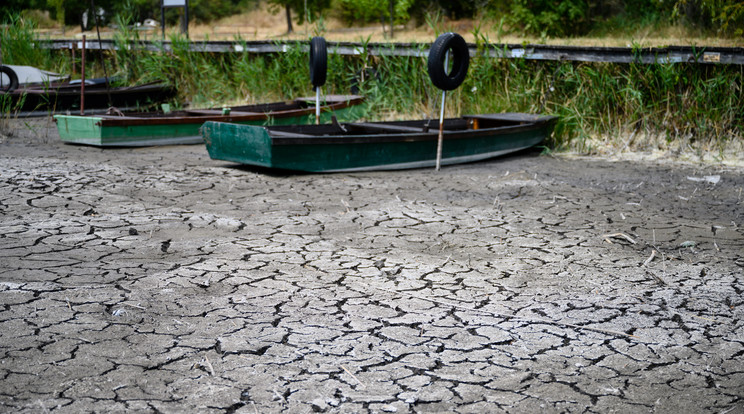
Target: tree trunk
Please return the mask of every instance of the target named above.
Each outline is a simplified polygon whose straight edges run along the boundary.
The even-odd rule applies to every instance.
[[[287,32],[288,34],[293,33],[293,28],[292,23],[290,6],[286,5],[285,7],[287,24],[288,29]]]
[[[390,39],[393,39],[394,35],[394,0],[390,0],[389,2],[390,14]]]

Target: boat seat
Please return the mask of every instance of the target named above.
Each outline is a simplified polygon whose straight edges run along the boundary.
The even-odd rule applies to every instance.
[[[472,119],[489,120],[498,121],[521,122],[534,122],[540,119],[542,117],[539,115],[520,113],[500,113],[498,114],[487,114],[467,115],[463,115],[463,119]]]
[[[351,127],[357,129],[364,129],[380,131],[399,132],[411,132],[420,133],[425,131],[419,127],[415,127],[400,125],[396,125],[376,123],[366,123],[362,122],[360,123],[356,123],[346,124],[346,128]]]
[[[190,115],[203,116],[233,116],[252,115],[256,115],[259,113],[249,112],[231,111],[228,115],[223,115],[223,110],[213,109],[203,109],[201,110],[197,109],[192,110],[186,110],[185,112]]]
[[[285,131],[274,130],[270,130],[269,134],[272,136],[285,138],[299,138],[316,137],[313,135],[305,134],[293,132]]]

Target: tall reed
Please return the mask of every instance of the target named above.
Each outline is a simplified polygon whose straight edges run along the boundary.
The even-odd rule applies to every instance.
[[[59,62],[54,57],[52,52],[47,49],[42,49],[34,46],[38,39],[34,32],[35,28],[33,21],[28,20],[23,18],[19,15],[10,15],[8,24],[3,27],[0,25],[0,43],[2,55],[2,64],[17,65],[39,65],[56,67]]]

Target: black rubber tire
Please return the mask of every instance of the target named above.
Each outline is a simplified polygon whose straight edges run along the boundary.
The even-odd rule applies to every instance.
[[[455,89],[460,86],[466,77],[469,65],[469,52],[467,44],[463,38],[457,33],[448,32],[439,36],[432,45],[428,57],[428,73],[433,84],[438,88],[446,91]],[[444,65],[445,56],[450,49],[451,51],[449,60],[452,66],[452,70],[448,73]]]
[[[0,72],[6,74],[10,80],[9,84],[4,83],[0,86],[0,90],[4,92],[10,92],[18,88],[19,84],[18,78],[16,73],[10,68],[5,66],[0,66]]]
[[[312,85],[316,88],[324,85],[327,77],[327,49],[326,40],[322,37],[312,37],[310,44],[310,76]]]

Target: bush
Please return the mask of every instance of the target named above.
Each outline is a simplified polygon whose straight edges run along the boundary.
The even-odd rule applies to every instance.
[[[589,28],[588,14],[589,6],[585,0],[562,0],[558,1],[544,0],[513,0],[510,9],[511,14],[507,18],[507,22],[517,27],[521,27],[526,32],[537,35],[558,37],[584,34]]]
[[[379,22],[383,17],[387,23],[390,17],[389,0],[335,0],[332,7],[343,21],[349,24],[356,22],[368,23],[373,22]],[[406,23],[410,18],[409,11],[414,4],[414,0],[396,0],[394,6],[394,17],[397,24]]]
[[[701,29],[705,31],[713,31],[719,34],[729,36],[744,36],[744,4],[739,0],[678,0],[674,7],[674,16],[678,18],[686,25]]]

